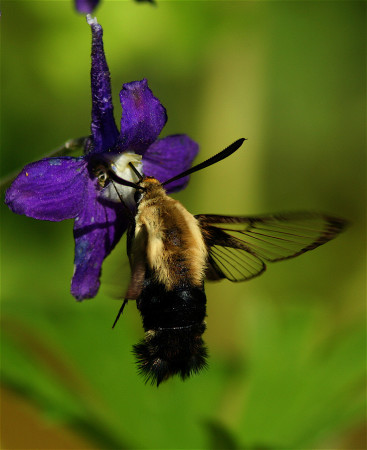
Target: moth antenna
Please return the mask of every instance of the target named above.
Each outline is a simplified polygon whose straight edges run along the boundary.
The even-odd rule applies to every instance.
[[[114,171],[110,169],[108,172],[109,177],[110,175],[111,180],[115,181],[117,184],[124,185],[129,187],[133,187],[134,189],[139,190],[145,191],[146,189],[141,186],[140,186],[137,184],[124,179],[119,177]]]
[[[241,138],[236,141],[220,152],[203,162],[193,167],[170,179],[162,183],[162,185],[166,185],[183,177],[203,169],[220,161],[226,158],[236,151],[240,148],[242,144],[246,139]]]
[[[128,302],[128,299],[124,299],[123,303],[119,311],[113,324],[112,329],[114,328],[117,322],[122,314],[125,307]]]
[[[131,168],[134,172],[137,177],[138,177],[140,182],[141,181],[143,180],[143,177],[132,163],[133,162],[129,162],[129,164]]]

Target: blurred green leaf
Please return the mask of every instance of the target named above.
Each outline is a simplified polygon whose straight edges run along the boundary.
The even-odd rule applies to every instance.
[[[208,422],[204,425],[206,426],[209,437],[209,441],[208,448],[215,450],[225,449],[230,450],[237,450],[240,448],[237,444],[235,439],[233,435],[224,425],[217,422]]]
[[[253,323],[248,320],[247,337],[252,343],[248,362],[250,369],[247,402],[241,421],[242,425],[240,433],[244,442],[263,442],[283,448],[312,448],[337,429],[346,429],[358,417],[363,413],[365,405],[365,360],[364,349],[365,329],[363,320],[349,329],[335,330],[332,335],[321,339],[317,337],[323,326],[323,320],[317,316],[317,311],[307,307],[297,308],[289,307],[278,316],[279,312],[270,303],[262,305],[254,314]]]

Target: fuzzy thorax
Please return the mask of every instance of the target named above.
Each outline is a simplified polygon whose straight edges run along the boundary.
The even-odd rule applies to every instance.
[[[169,290],[182,284],[187,285],[202,286],[204,279],[204,274],[206,265],[207,251],[199,225],[196,219],[183,207],[181,203],[167,196],[162,186],[156,179],[147,177],[141,184],[146,190],[139,205],[136,220],[135,237],[138,241],[143,233],[145,237],[147,262],[153,277]]]

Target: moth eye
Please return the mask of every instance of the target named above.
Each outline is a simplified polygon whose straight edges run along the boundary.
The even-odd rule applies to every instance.
[[[142,191],[136,190],[134,195],[134,199],[137,205],[140,202],[143,195]]]
[[[106,172],[105,168],[101,167],[97,167],[99,168],[96,168],[95,173],[97,179],[100,186],[103,187],[105,186],[108,179],[108,176]]]

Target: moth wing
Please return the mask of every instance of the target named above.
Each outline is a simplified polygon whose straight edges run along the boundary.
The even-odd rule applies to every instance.
[[[274,262],[292,258],[311,250],[325,243],[334,238],[342,231],[346,224],[344,220],[316,213],[287,213],[281,214],[253,217],[241,217],[210,215],[195,215],[200,224],[209,254],[208,260],[207,277],[210,281],[225,278],[231,281],[244,281],[259,275],[266,270],[266,262]]]
[[[135,234],[135,224],[129,227],[127,234],[127,250],[131,271],[131,276],[128,288],[125,295],[125,299],[135,300],[140,296],[145,278],[146,274],[146,250],[148,238],[148,234],[145,226],[140,226],[140,231],[136,237]]]
[[[145,268],[142,269],[141,267],[136,267],[134,271],[133,273],[132,271],[131,277],[128,288],[125,294],[124,298],[131,300],[136,300],[139,296],[141,293],[145,276]]]

